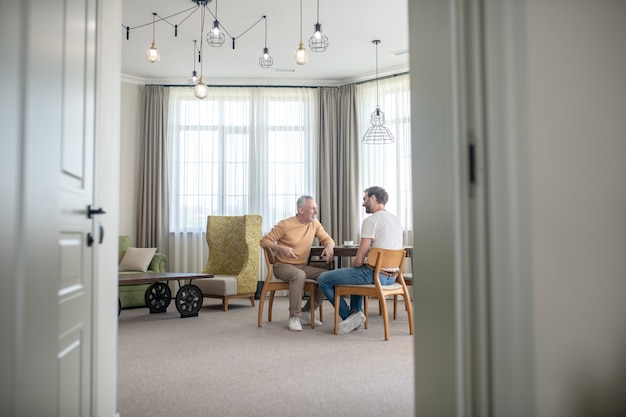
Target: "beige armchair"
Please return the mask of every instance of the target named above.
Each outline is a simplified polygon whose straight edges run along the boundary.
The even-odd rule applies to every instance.
[[[206,238],[209,250],[208,260],[202,272],[212,274],[214,278],[194,280],[194,284],[200,288],[204,297],[222,299],[222,311],[228,311],[228,301],[233,298],[249,298],[253,307],[255,306],[255,296],[259,273],[261,229],[262,219],[261,215],[244,215],[242,216],[208,216]]]

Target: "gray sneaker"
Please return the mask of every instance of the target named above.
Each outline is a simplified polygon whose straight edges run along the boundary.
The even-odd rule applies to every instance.
[[[303,324],[305,324],[310,325],[310,310],[308,314],[304,313],[301,313],[299,317],[299,321]],[[315,325],[317,326],[321,326],[323,323],[319,320],[316,317],[315,320]]]
[[[296,331],[301,331],[302,329],[301,323],[300,322],[297,317],[290,317],[289,320],[288,326],[289,330]]]
[[[360,311],[350,315],[350,316],[338,324],[338,334],[344,334],[349,333],[354,330],[359,328],[365,321],[365,315]]]

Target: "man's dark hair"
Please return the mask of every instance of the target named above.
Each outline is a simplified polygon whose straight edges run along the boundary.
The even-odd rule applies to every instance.
[[[368,197],[371,197],[372,195],[376,197],[378,203],[385,205],[387,203],[389,196],[385,189],[381,187],[377,186],[373,186],[368,188],[363,192],[367,193]]]

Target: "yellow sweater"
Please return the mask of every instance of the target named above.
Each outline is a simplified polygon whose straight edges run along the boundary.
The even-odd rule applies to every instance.
[[[295,216],[282,220],[277,224],[260,241],[261,246],[265,247],[272,243],[278,243],[279,245],[293,248],[296,252],[297,258],[285,258],[279,253],[276,254],[276,264],[281,262],[298,265],[305,265],[308,260],[313,239],[317,237],[321,245],[325,246],[329,243],[334,243],[333,239],[329,235],[318,220],[305,224],[301,223]]]

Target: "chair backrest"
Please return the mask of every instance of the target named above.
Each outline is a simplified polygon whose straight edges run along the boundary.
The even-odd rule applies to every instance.
[[[404,249],[394,250],[378,248],[372,248],[369,252],[367,258],[367,263],[375,268],[386,269],[399,269],[399,275],[401,276],[403,272],[406,253]]]
[[[238,282],[238,290],[255,293],[259,272],[259,265],[261,230],[262,217],[258,215],[245,215],[241,216],[207,216],[206,240],[209,250],[208,259],[203,270],[204,273],[210,273],[216,275],[236,275]]]
[[[266,280],[270,280],[273,276],[273,267],[275,260],[273,252],[270,248],[266,247],[264,249],[263,247],[264,253],[264,257],[266,262],[267,270],[267,275]]]

